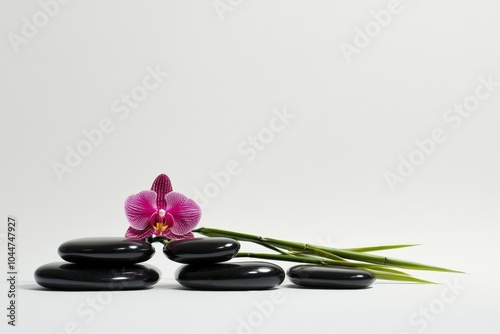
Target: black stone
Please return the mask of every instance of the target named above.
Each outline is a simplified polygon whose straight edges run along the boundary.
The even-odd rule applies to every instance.
[[[362,270],[344,267],[335,267],[316,265],[298,265],[290,268],[287,272],[287,274],[291,282],[300,286],[309,287],[343,289],[356,289],[367,288],[375,282],[376,278],[372,273]]]
[[[238,252],[240,248],[240,243],[234,239],[214,237],[215,238],[197,238],[171,241],[164,247],[163,252],[168,258],[179,263],[192,264],[207,264],[227,261],[234,257]]]
[[[285,277],[285,273],[281,267],[271,263],[254,261],[252,262],[241,262],[221,263],[205,265],[198,265],[190,264],[180,267],[175,274],[175,279],[182,285],[189,288],[200,290],[258,290],[274,288],[280,285],[283,281]]]
[[[35,281],[40,285],[47,288],[57,290],[73,290],[77,291],[84,290],[109,290],[113,291],[143,289],[151,286],[158,282],[160,278],[160,272],[153,267],[142,265],[126,265],[121,267],[111,268],[103,265],[97,266],[60,262],[45,264],[35,271]]]
[[[154,247],[149,243],[143,240],[129,239],[121,237],[93,237],[91,238],[84,238],[76,239],[65,242],[58,247],[58,252],[61,258],[69,262],[84,264],[89,264],[110,263],[116,265],[133,264],[143,262],[151,258],[155,252]]]

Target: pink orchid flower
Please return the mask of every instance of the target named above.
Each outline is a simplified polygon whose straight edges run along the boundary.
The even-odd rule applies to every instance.
[[[201,210],[197,203],[183,195],[172,191],[172,186],[170,180],[167,175],[161,173],[154,181],[150,190],[142,191],[137,194],[129,196],[125,202],[125,212],[130,225],[125,235],[127,238],[142,239],[149,237],[153,235],[166,237],[173,240],[193,238],[195,236],[190,232],[198,223],[201,217]]]

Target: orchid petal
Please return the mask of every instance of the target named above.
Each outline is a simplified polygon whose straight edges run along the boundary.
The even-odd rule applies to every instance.
[[[151,227],[147,227],[147,228],[143,230],[139,230],[132,228],[134,227],[129,227],[125,234],[125,237],[131,239],[144,239],[152,235],[153,234],[153,230]]]
[[[127,218],[129,222],[132,227],[138,230],[144,230],[148,225],[151,215],[157,211],[156,205],[156,201],[157,195],[154,191],[146,190],[134,195],[129,196],[125,202],[125,211]]]
[[[169,230],[168,230],[164,233],[163,234],[164,236],[171,240],[175,240],[190,239],[194,238],[194,234],[190,232],[187,233],[183,235],[177,235],[171,232],[173,231]]]
[[[173,219],[173,226],[169,229],[174,234],[180,236],[184,235],[191,231],[198,223],[201,217],[201,210],[196,202],[177,192],[171,192],[165,195],[165,199],[167,204],[166,209],[167,213],[170,214]]]
[[[156,205],[158,209],[166,209],[165,195],[171,192],[172,192],[172,187],[171,182],[168,176],[164,174],[160,174],[154,181],[152,185],[151,190],[157,193]]]

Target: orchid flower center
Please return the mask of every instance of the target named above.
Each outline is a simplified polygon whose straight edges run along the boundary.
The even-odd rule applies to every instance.
[[[160,234],[166,231],[169,227],[167,224],[166,219],[166,212],[163,208],[157,211],[157,216],[154,222],[150,222],[156,234]]]

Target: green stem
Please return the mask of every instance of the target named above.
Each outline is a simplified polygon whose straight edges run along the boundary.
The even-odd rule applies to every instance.
[[[235,257],[246,257],[273,260],[293,262],[306,263],[324,265],[346,266],[353,267],[358,267],[362,265],[369,267],[374,266],[378,268],[378,265],[370,264],[355,263],[346,261],[333,260],[322,258],[310,256],[291,255],[279,254],[257,253],[249,252],[239,252]]]
[[[164,244],[162,245],[166,245],[168,244],[170,240],[168,238],[161,236],[156,236],[154,237],[152,236],[148,238],[147,237],[147,241],[151,243],[158,242]]]
[[[264,243],[256,243],[258,244],[269,249],[273,250],[278,253],[285,255],[286,255],[290,254],[278,248],[268,244]]]
[[[346,260],[341,257],[336,255],[325,251],[321,249],[314,246],[308,245],[307,246],[307,251],[308,249],[311,253],[312,251],[312,255],[317,256],[324,257],[333,260],[344,261]]]

